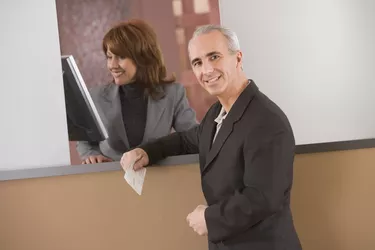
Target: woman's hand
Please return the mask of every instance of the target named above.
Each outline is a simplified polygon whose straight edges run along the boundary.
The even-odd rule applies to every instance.
[[[106,157],[102,155],[92,155],[86,158],[86,159],[82,161],[82,164],[93,164],[107,162],[112,162],[112,159]]]

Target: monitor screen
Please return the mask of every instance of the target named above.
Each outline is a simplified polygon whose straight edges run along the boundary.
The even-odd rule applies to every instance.
[[[69,141],[81,141],[98,142],[106,139],[108,136],[106,128],[105,128],[84,81],[75,61],[73,55],[63,55],[61,58],[62,64],[63,82],[64,84],[65,100]]]

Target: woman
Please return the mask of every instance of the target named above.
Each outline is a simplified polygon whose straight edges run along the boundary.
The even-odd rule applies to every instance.
[[[113,82],[109,84],[95,88],[91,92],[92,98],[97,107],[104,124],[108,132],[108,138],[104,141],[96,143],[86,142],[77,142],[77,150],[84,164],[114,161],[119,161],[124,153],[130,149],[146,142],[169,134],[172,130],[179,131],[187,130],[197,125],[195,112],[191,109],[186,98],[184,87],[176,82],[174,76],[168,78],[161,51],[154,31],[146,22],[139,20],[132,20],[117,25],[110,29],[104,37],[102,47],[107,59],[107,67],[113,77]]]

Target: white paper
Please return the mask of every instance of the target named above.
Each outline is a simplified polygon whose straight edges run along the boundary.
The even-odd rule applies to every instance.
[[[133,170],[134,162],[133,162],[127,169],[125,173],[124,178],[131,187],[140,195],[142,194],[142,191],[145,177],[146,173],[146,168],[143,168],[139,170],[135,171]]]

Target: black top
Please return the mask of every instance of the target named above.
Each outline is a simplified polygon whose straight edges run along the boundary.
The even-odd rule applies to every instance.
[[[130,148],[140,145],[143,139],[146,124],[147,116],[147,97],[145,94],[145,90],[141,84],[135,83],[129,83],[131,84],[122,85],[119,89],[121,104],[122,115],[125,128]]]

